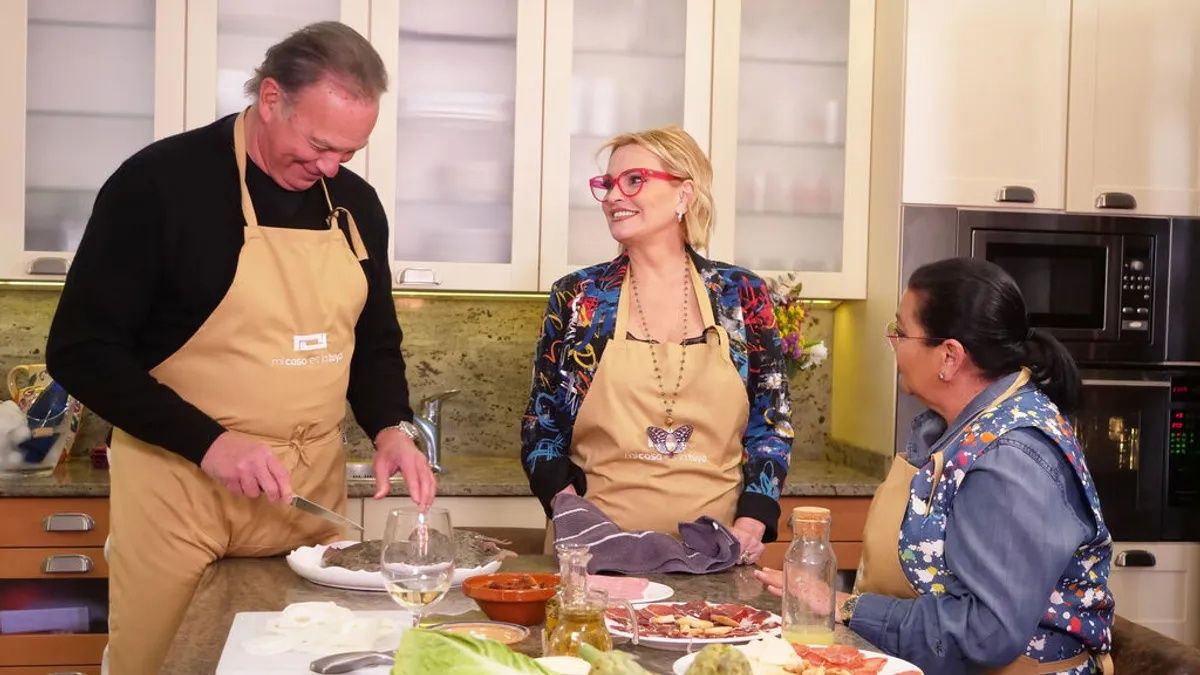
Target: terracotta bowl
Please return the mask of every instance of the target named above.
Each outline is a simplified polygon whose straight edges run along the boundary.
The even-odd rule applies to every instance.
[[[464,581],[462,587],[463,594],[473,599],[490,619],[530,626],[542,623],[545,618],[545,602],[555,594],[559,578],[558,574],[502,572],[471,577]],[[490,588],[489,584],[516,580],[525,577],[531,577],[546,588],[521,590]]]

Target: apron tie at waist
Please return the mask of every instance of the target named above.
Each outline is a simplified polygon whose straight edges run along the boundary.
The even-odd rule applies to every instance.
[[[340,427],[335,427],[328,432],[314,434],[315,423],[297,424],[286,444],[288,448],[295,452],[298,458],[298,463],[307,467],[312,465],[309,454],[312,446],[334,434],[340,433]]]

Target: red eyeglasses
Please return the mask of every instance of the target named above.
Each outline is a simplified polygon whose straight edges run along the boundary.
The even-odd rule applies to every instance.
[[[608,175],[595,176],[588,180],[594,198],[599,201],[604,201],[615,185],[625,197],[633,197],[639,193],[648,179],[653,178],[664,180],[683,180],[683,178],[661,171],[644,168],[631,168],[620,173],[614,178]]]

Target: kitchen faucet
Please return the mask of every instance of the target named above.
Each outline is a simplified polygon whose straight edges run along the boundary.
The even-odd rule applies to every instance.
[[[429,397],[424,398],[421,402],[422,413],[414,416],[413,422],[419,433],[422,445],[431,468],[434,473],[440,473],[442,469],[440,462],[441,438],[440,416],[442,402],[460,392],[458,389],[451,389]]]

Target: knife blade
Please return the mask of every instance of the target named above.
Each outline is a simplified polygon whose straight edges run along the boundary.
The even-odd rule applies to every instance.
[[[292,506],[306,512],[317,516],[346,527],[350,527],[362,531],[366,531],[363,526],[343,516],[299,495],[294,495],[291,501]]]

